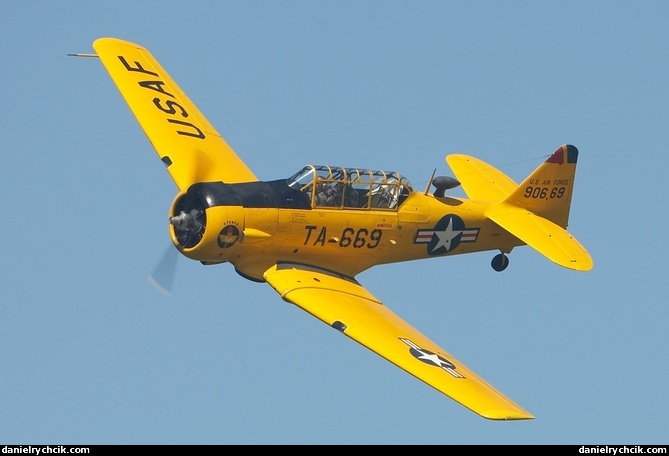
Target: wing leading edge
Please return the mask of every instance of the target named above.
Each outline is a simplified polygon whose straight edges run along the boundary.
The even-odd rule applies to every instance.
[[[286,301],[294,304],[426,383],[477,414],[492,420],[517,420],[535,418],[509,399],[391,311],[356,281],[319,270],[291,264],[280,264],[269,269],[264,275],[267,281]]]
[[[93,47],[162,161],[179,189],[187,189],[192,183],[206,181],[223,181],[229,183],[256,181],[256,177],[236,154],[169,75],[146,49],[134,43],[113,38],[100,38],[93,43]]]

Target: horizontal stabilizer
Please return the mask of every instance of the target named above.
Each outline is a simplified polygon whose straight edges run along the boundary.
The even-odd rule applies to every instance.
[[[558,225],[525,209],[507,204],[501,203],[486,209],[485,216],[554,262],[564,267],[579,271],[587,271],[592,269],[593,261],[586,249],[567,231]]]
[[[494,167],[476,158],[470,156],[459,154],[456,154],[445,157],[447,162],[460,182],[465,192],[470,199],[494,202],[502,201],[510,195],[517,188],[517,184],[511,179],[503,173]]]

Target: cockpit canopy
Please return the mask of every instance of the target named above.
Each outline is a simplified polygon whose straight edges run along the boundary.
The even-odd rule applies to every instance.
[[[396,172],[378,171],[363,169],[308,165],[287,180],[288,185],[303,192],[313,207],[336,207],[354,209],[394,210],[414,191],[407,179]]]

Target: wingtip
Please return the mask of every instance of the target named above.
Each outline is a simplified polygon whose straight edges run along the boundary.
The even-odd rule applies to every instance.
[[[483,417],[491,420],[500,421],[507,421],[530,420],[536,418],[531,414],[521,409],[491,409],[484,412],[480,413]]]

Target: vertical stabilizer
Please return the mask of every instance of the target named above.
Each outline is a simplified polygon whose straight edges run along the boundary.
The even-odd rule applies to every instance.
[[[572,145],[564,145],[559,148],[531,174],[508,196],[504,202],[510,205],[526,209],[537,215],[549,220],[563,228],[567,227],[573,190],[575,173],[578,155],[578,149]]]

